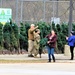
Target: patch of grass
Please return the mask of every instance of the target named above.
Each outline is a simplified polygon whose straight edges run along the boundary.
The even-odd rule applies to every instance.
[[[48,61],[46,60],[0,60],[0,63],[46,63]]]

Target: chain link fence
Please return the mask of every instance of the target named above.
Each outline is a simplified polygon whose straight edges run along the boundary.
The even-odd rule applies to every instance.
[[[41,0],[0,0],[0,8],[11,8],[12,10],[12,17],[13,21],[18,22],[16,23],[28,21],[29,22],[34,22],[43,21],[51,23],[49,22],[51,22],[51,18],[53,17],[58,18],[60,18],[60,21],[63,22],[68,22],[69,20],[69,14],[70,2],[68,1],[55,1]],[[75,14],[75,7],[74,9],[75,5],[75,1],[73,1],[73,23],[75,20],[75,16],[74,18]]]
[[[35,22],[44,21],[50,23],[51,23],[51,18],[60,18],[60,22],[62,23],[63,22],[68,22],[69,21],[69,17],[70,3],[69,1],[56,1],[42,0],[0,0],[0,8],[11,8],[12,10],[12,18],[13,22],[16,22],[19,27],[20,23],[21,22],[25,22],[23,23],[28,22],[32,23]],[[75,1],[73,1],[73,23],[75,20],[75,16],[74,18],[75,14]]]

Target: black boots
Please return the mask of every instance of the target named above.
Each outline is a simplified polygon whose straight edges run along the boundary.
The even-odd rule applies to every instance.
[[[51,62],[51,59],[49,59],[48,62]]]
[[[69,60],[73,60],[74,56],[73,52],[72,54],[71,52],[71,59]]]
[[[49,58],[48,62],[51,62],[51,56],[49,54]],[[53,54],[52,56],[53,62],[55,62],[55,58]]]
[[[30,55],[27,56],[29,57],[34,57],[32,54]]]
[[[55,62],[55,58],[53,54],[52,56],[53,60],[53,62]]]

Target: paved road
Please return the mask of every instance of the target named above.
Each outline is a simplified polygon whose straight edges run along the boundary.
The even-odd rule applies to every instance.
[[[9,64],[7,63],[8,64],[1,63],[0,66],[0,75],[75,75],[75,58],[73,61],[69,60],[70,58],[70,56],[64,56],[64,54],[55,54],[56,60],[56,62],[54,63],[46,63],[48,62],[42,63],[12,63],[14,64],[10,63]],[[18,55],[11,55],[5,54],[7,55],[0,55],[0,60],[3,60],[1,59],[6,60],[47,60],[48,59],[47,54],[42,54],[42,58],[30,58],[26,55],[28,54]]]
[[[0,64],[0,75],[75,75],[75,63],[29,63],[23,64],[25,63],[21,63],[17,64]]]

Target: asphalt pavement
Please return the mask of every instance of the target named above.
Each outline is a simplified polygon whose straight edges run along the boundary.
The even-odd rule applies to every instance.
[[[73,63],[21,63],[17,64],[0,64],[0,75],[75,75],[75,64]]]
[[[3,55],[4,54],[0,55],[0,60],[22,60],[20,61],[25,60],[29,60],[33,61],[34,60],[38,60],[40,61],[43,60],[47,62],[43,63],[38,63],[40,62],[36,63],[29,63],[31,62],[27,63],[20,63],[22,62],[18,63],[11,63],[13,62],[9,63],[0,63],[0,75],[75,75],[75,59],[73,60],[69,60],[70,58],[70,56],[66,56],[63,54],[55,54],[56,60],[56,62],[54,63],[50,62],[52,63],[48,63],[47,61],[48,59],[48,55],[46,54],[42,54],[42,56],[40,59],[38,54],[38,58],[31,57],[33,58],[29,57],[28,58],[28,54],[20,54],[16,55],[18,54],[12,54],[14,55],[10,54],[11,55],[7,54]]]

